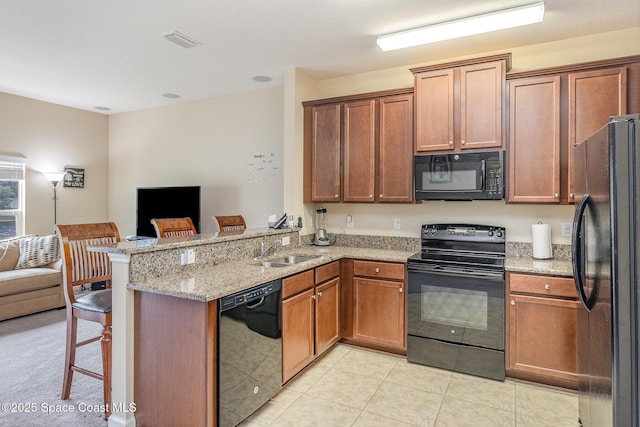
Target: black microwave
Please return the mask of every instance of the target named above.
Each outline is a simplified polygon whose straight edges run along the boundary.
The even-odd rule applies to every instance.
[[[504,195],[504,151],[491,151],[486,152],[422,155],[414,157],[415,183],[415,200],[484,200],[503,199]]]

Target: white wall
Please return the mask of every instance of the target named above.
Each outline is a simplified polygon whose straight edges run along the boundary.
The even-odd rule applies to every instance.
[[[362,204],[325,204],[329,214],[329,231],[361,234],[418,236],[421,224],[443,222],[473,223],[506,226],[508,241],[531,241],[531,224],[541,221],[552,226],[552,239],[554,243],[569,244],[569,238],[561,236],[560,229],[562,222],[572,222],[574,206],[532,205],[508,205],[503,202],[490,201],[456,202],[430,202],[411,205]],[[640,54],[640,27],[630,29],[548,43],[517,47],[498,52],[487,52],[472,56],[479,57],[505,52],[512,52],[512,72]],[[301,101],[413,86],[413,76],[409,70],[424,63],[317,81],[310,79],[301,72],[287,76],[296,79],[298,92],[311,95]],[[305,232],[313,232],[313,213],[319,204],[309,203],[304,206]],[[302,181],[302,163],[290,165],[296,169],[295,179]],[[346,229],[346,215],[353,215],[355,220],[353,228]],[[295,107],[297,120],[302,120],[302,106],[299,101]],[[393,221],[397,218],[401,219],[402,225],[400,230],[393,230]],[[303,142],[303,132],[297,132],[297,143],[300,147]],[[436,63],[444,63],[461,58],[444,58]]]
[[[214,231],[213,215],[243,214],[249,228],[266,226],[268,213],[280,214],[283,210],[283,87],[183,103],[170,106],[114,115],[109,120],[109,192],[110,196],[109,217],[117,223],[123,236],[135,234],[136,220],[136,187],[198,185],[202,186],[201,203],[201,228],[204,233]]]
[[[42,174],[43,171],[62,171],[65,166],[85,168],[85,188],[64,188],[61,184],[58,190],[57,223],[72,223],[99,222],[107,220],[108,191],[108,117],[104,115],[35,100],[18,96],[0,93],[0,154],[18,154],[28,159],[26,175],[26,215],[25,233],[45,235],[53,233],[53,191]]]

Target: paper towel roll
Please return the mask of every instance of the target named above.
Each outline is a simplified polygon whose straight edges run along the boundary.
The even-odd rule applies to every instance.
[[[550,225],[539,223],[537,224],[532,224],[532,236],[533,258],[538,259],[548,259],[552,258],[551,233]]]

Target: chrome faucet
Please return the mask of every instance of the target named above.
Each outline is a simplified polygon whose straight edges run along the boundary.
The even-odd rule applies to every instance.
[[[277,255],[277,247],[280,241],[276,241],[272,244],[268,246],[267,246],[265,241],[263,239],[260,243],[260,253],[259,257],[263,257],[267,255],[268,252],[272,249],[273,249],[273,253],[276,257]]]

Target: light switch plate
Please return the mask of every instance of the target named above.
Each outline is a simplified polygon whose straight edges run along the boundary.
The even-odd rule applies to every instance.
[[[568,237],[572,235],[572,228],[573,224],[571,223],[561,223],[561,236],[564,237]]]
[[[395,220],[394,218],[394,229],[398,230],[401,229],[401,220],[400,218],[396,218]]]
[[[286,236],[282,238],[281,243],[283,246],[291,244],[290,243],[290,237],[288,236]]]

